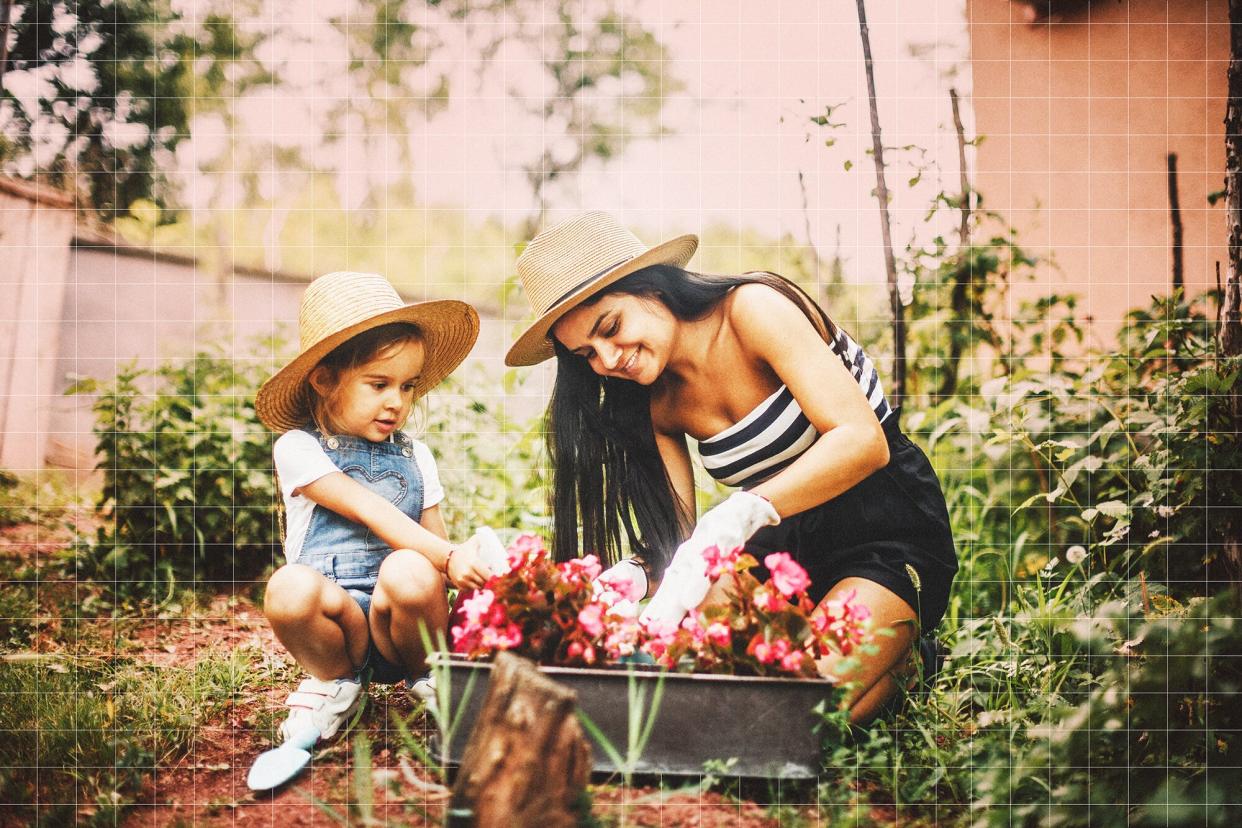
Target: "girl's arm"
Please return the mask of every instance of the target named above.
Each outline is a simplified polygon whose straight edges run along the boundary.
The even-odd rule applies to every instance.
[[[745,285],[737,288],[729,311],[730,319],[746,352],[769,366],[789,389],[821,437],[791,465],[751,490],[770,501],[781,517],[802,512],[843,493],[889,462],[887,439],[862,389],[801,310],[785,297],[765,285]]]
[[[477,560],[477,543],[453,544],[446,539],[447,533],[438,505],[424,511],[421,526],[385,498],[339,471],[324,476],[298,490],[317,504],[369,528],[393,549],[407,548],[422,553],[440,572],[445,572],[450,552],[459,549],[462,554],[453,554],[452,572],[446,572],[456,586],[480,587],[490,574]]]
[[[438,537],[447,540],[447,528],[438,503],[436,505],[424,508],[419,523],[421,526]]]

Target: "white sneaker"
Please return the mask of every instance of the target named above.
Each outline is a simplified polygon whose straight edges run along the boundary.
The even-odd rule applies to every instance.
[[[354,678],[345,678],[328,681],[308,677],[299,684],[298,689],[287,698],[285,703],[290,709],[289,715],[279,728],[282,742],[312,727],[317,728],[321,739],[326,740],[334,736],[356,710],[362,699],[362,685]]]
[[[430,673],[413,682],[410,688],[412,692],[426,703],[431,704],[436,701],[437,695],[435,676]]]

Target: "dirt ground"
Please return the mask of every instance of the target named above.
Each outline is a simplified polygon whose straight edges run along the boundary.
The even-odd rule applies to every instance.
[[[80,655],[83,642],[108,642],[97,656],[122,655],[138,664],[191,666],[204,654],[245,646],[261,654],[259,669],[273,679],[252,682],[253,688],[225,701],[222,712],[194,730],[188,748],[175,759],[151,769],[121,824],[125,828],[144,826],[278,826],[284,828],[366,823],[385,825],[442,825],[447,792],[428,770],[398,751],[401,741],[392,721],[395,714],[407,720],[417,705],[404,689],[371,687],[368,709],[356,730],[317,750],[309,767],[292,782],[272,792],[257,794],[248,789],[244,780],[254,758],[273,745],[271,731],[283,715],[283,700],[297,682],[297,671],[250,596],[257,588],[208,597],[186,617],[97,620],[97,635],[74,635],[74,643],[58,639],[58,618],[41,619],[33,649],[43,653],[71,649]],[[604,826],[760,826],[828,824],[815,805],[788,804],[813,799],[814,787],[806,784],[775,796],[785,804],[772,805],[774,784],[733,786],[724,792],[698,790],[698,779],[655,780],[645,778],[629,789],[601,776],[590,787],[593,817]],[[67,542],[68,534],[21,525],[0,531],[0,554],[41,562]],[[354,753],[356,732],[366,732],[371,749],[373,791],[367,796],[358,796]],[[876,808],[869,816],[876,822],[890,822],[892,814]],[[413,724],[425,734],[430,722],[422,715]],[[88,818],[92,811],[84,809],[77,816]],[[370,799],[369,809],[356,804]]]

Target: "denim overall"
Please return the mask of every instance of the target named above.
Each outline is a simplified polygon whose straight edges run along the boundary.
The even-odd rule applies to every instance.
[[[315,506],[297,563],[311,567],[345,589],[368,617],[381,563],[393,549],[367,527],[326,508]],[[411,439],[404,432],[396,431],[390,441],[376,443],[364,438],[344,435],[323,436],[317,429],[306,428],[341,472],[389,500],[414,521],[419,522],[423,510],[424,482],[413,454]],[[381,683],[394,683],[404,678],[404,669],[387,661],[371,642],[366,662],[372,669],[372,680]]]

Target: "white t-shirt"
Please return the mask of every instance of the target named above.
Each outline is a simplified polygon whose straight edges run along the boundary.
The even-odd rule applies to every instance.
[[[285,552],[289,563],[296,562],[302,548],[316,504],[302,493],[292,494],[326,475],[340,470],[328,456],[316,438],[303,430],[292,430],[279,437],[274,444],[274,459],[285,510],[286,522]],[[444,490],[438,476],[438,469],[430,449],[422,441],[411,439],[413,455],[423,479],[423,510],[437,505],[444,500]]]

